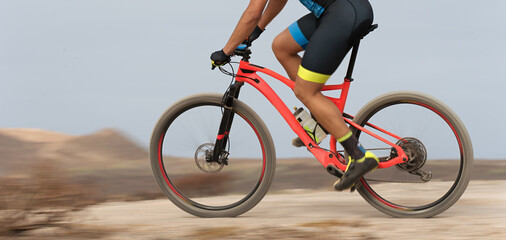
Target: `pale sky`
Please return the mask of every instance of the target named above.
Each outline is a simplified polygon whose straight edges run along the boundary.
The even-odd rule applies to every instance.
[[[202,92],[224,92],[230,79],[217,71],[210,71],[209,54],[223,47],[248,1],[230,0],[211,1],[131,0],[0,0],[0,128],[37,128],[78,135],[89,134],[104,128],[117,128],[143,146],[147,146],[153,126],[164,110],[180,97]],[[353,114],[368,101],[381,94],[396,90],[415,90],[429,94],[443,101],[457,113],[465,124],[472,138],[476,158],[506,159],[506,68],[506,1],[500,0],[468,1],[454,0],[435,1],[371,0],[375,13],[375,22],[381,26],[362,42],[346,112]],[[289,144],[294,135],[267,100],[256,100],[260,96],[250,87],[244,89],[241,99],[255,109],[271,130],[279,157],[308,156],[306,151],[296,150]],[[285,74],[272,53],[269,47],[274,36],[308,11],[297,1],[291,0],[283,11],[254,44],[252,62]],[[269,81],[291,105],[301,105],[287,88],[273,81]],[[344,66],[331,78],[330,83],[338,83],[344,76]]]

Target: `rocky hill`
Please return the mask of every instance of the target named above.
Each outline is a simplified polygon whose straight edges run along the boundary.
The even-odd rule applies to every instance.
[[[36,129],[0,129],[0,167],[6,171],[11,173],[16,172],[24,172],[27,166],[48,161],[54,161],[67,167],[76,166],[105,167],[123,162],[134,162],[147,161],[148,154],[146,150],[140,147],[116,130],[108,129],[97,132],[89,135],[79,136],[74,136]]]
[[[83,181],[95,184],[100,190],[102,196],[108,198],[124,198],[125,196],[142,195],[150,196],[154,194],[159,195],[159,191],[153,179],[150,168],[147,150],[139,146],[117,130],[107,129],[84,136],[74,136],[37,129],[0,129],[0,177],[11,177],[26,178],[37,166],[48,165],[59,168],[77,181]]]

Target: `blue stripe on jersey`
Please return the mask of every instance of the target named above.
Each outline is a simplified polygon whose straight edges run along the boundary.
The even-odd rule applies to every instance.
[[[325,9],[323,7],[316,3],[312,0],[298,0],[312,12],[318,18],[319,18]]]
[[[297,23],[298,22],[295,22],[289,26],[288,29],[295,41],[305,50],[308,43],[308,41],[304,35],[303,34],[300,28]]]

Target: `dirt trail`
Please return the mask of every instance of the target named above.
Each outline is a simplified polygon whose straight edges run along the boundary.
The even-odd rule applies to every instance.
[[[254,208],[242,216],[234,218],[204,219],[192,216],[178,209],[168,199],[137,202],[120,202],[108,203],[90,207],[81,218],[76,218],[75,223],[90,226],[107,226],[114,230],[106,239],[263,239],[267,238],[280,239],[437,239],[506,239],[506,181],[475,181],[471,182],[466,192],[456,205],[436,217],[428,219],[400,219],[387,216],[367,204],[358,193],[339,193],[328,191],[311,192],[300,190],[268,195]]]

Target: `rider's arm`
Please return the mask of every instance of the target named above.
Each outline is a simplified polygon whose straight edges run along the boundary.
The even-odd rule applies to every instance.
[[[263,31],[269,23],[279,14],[286,4],[288,0],[270,0],[258,24],[259,28],[260,27]]]
[[[235,29],[226,45],[223,49],[223,52],[228,55],[231,55],[236,48],[246,39],[258,24],[262,16],[262,12],[263,12],[268,0],[251,0],[248,6],[241,17]],[[270,0],[275,1],[277,0]]]

